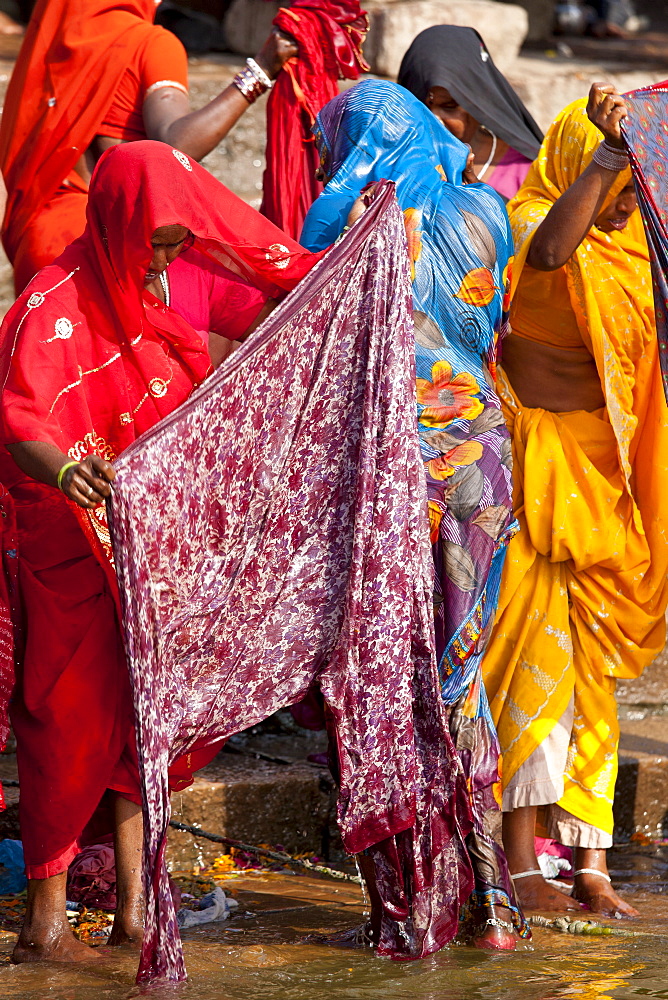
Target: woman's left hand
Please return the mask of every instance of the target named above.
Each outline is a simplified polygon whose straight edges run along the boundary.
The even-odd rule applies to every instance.
[[[347,220],[347,228],[350,228],[361,216],[373,200],[378,182],[373,182],[367,186],[354,202],[349,213]]]
[[[590,90],[587,106],[587,114],[589,119],[602,133],[607,144],[621,149],[625,148],[621,133],[620,123],[623,118],[627,117],[628,113],[624,99],[612,84],[594,83]]]
[[[274,28],[260,51],[255,57],[256,61],[271,79],[275,79],[286,62],[291,58],[298,56],[298,47],[296,41],[290,36]]]
[[[475,172],[474,166],[475,158],[473,151],[471,150],[467,158],[466,166],[462,175],[463,184],[468,184],[479,183],[479,180]]]

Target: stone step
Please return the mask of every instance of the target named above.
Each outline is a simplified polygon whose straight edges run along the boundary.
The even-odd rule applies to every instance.
[[[616,842],[625,842],[635,833],[643,833],[654,839],[668,836],[668,715],[647,715],[639,718],[621,718],[621,730],[619,764],[619,772],[616,786],[614,808]]]
[[[281,846],[291,853],[324,856],[339,854],[340,844],[336,827],[336,789],[328,769],[308,763],[305,756],[324,749],[324,734],[270,736],[266,734],[236,738],[244,753],[221,752],[208,767],[199,772],[193,785],[172,795],[173,818],[206,831],[255,845]],[[621,719],[620,764],[614,804],[616,842],[625,843],[633,833],[643,833],[653,838],[668,836],[668,716],[647,715]],[[171,828],[169,836],[168,859],[171,867],[181,869],[203,864],[228,851],[223,846]],[[0,815],[0,837],[20,838],[18,818],[18,788],[4,788],[8,809]],[[16,779],[16,762],[13,753],[0,755],[0,780]],[[288,761],[280,764],[252,758],[254,752]]]

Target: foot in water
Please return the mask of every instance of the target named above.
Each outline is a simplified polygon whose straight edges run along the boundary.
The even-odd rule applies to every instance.
[[[512,921],[512,912],[506,907],[491,906],[485,912],[486,919],[474,934],[472,943],[474,947],[483,950],[502,950],[511,951],[516,949],[518,937]]]
[[[12,964],[42,962],[93,963],[101,961],[101,956],[93,949],[76,938],[64,914],[61,921],[45,925],[25,923],[11,957]]]
[[[143,941],[143,900],[135,900],[134,904],[124,907],[119,905],[116,912],[111,933],[107,943],[108,946],[128,946],[133,948],[140,949]]]
[[[623,916],[632,918],[640,915],[636,909],[621,898],[606,879],[597,875],[584,874],[576,876],[573,897],[581,902],[592,912],[611,917]]]
[[[584,903],[572,898],[564,892],[552,886],[543,878],[542,874],[534,874],[521,879],[517,879],[514,883],[515,892],[521,905],[525,909],[553,912],[566,912],[581,911],[586,908]]]

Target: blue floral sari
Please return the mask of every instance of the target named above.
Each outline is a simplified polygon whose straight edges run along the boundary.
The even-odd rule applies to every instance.
[[[504,855],[489,833],[490,812],[498,810],[499,747],[481,677],[481,661],[493,620],[507,544],[517,527],[511,510],[511,446],[494,386],[495,360],[504,322],[504,293],[512,250],[512,238],[502,199],[485,184],[462,185],[468,149],[447,131],[441,122],[403,87],[369,79],[338,96],[321,109],[313,129],[328,183],[306,218],[300,242],[315,251],[331,245],[343,231],[352,204],[367,184],[384,178],[394,181],[405,224],[412,279],[415,337],[417,421],[426,476],[435,573],[434,596],[436,647],[444,701],[450,708],[450,729],[466,773],[475,825],[467,844],[477,881],[472,907],[484,919],[496,905],[507,907],[520,934],[529,935],[517,906]]]

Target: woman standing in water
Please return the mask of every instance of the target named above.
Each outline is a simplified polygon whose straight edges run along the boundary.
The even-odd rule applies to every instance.
[[[308,213],[301,242],[312,250],[328,247],[345,228],[351,208],[365,185],[383,178],[394,180],[407,231],[413,284],[418,413],[417,422],[425,466],[435,570],[434,603],[437,654],[444,702],[450,707],[450,729],[467,777],[474,827],[466,842],[475,875],[473,938],[480,948],[514,948],[517,933],[528,933],[515,900],[504,857],[486,828],[489,812],[499,809],[493,792],[498,781],[498,745],[481,679],[480,663],[494,611],[506,546],[516,527],[511,510],[510,446],[493,380],[497,343],[502,327],[502,291],[512,243],[501,199],[485,185],[461,186],[468,150],[413,97],[395,84],[367,80],[329,102],[318,115],[314,129],[327,188]]]
[[[104,505],[115,475],[112,462],[130,443],[183,403],[212,370],[206,341],[211,327],[228,337],[242,338],[270,312],[276,299],[295,286],[317,260],[180,151],[161,143],[144,141],[116,147],[104,153],[91,182],[87,229],[54,264],[42,270],[10,310],[2,329],[2,438],[0,478],[14,502],[18,532],[19,586],[24,643],[11,705],[21,786],[20,817],[28,883],[26,919],[13,954],[13,961],[91,961],[95,953],[73,937],[64,911],[67,868],[86,840],[94,813],[97,834],[114,828],[118,903],[109,944],[138,943],[143,931],[141,876],[142,829],[140,788],[131,694],[119,620],[118,595]],[[190,783],[192,773],[215,755],[216,745],[183,756],[170,773],[179,788]]]
[[[416,37],[404,56],[397,81],[427,106],[457,138],[471,146],[474,156],[474,170],[479,180],[489,183],[505,200],[513,197],[521,185],[540,147],[542,133],[515,91],[495,65],[481,37],[474,28],[439,24],[425,30]]]
[[[575,898],[599,913],[632,915],[636,912],[611,888],[605,850],[612,845],[614,788],[617,771],[619,730],[614,692],[617,678],[636,678],[664,647],[668,559],[668,413],[660,373],[649,256],[619,125],[627,111],[623,98],[610,85],[594,84],[588,99],[568,105],[549,129],[539,155],[509,211],[518,254],[514,267],[515,292],[511,313],[512,335],[506,339],[499,385],[515,461],[515,508],[522,529],[510,544],[502,581],[499,609],[482,669],[503,751],[503,838],[518,894],[526,906],[558,910],[580,905],[544,882],[533,845],[537,818],[542,818],[544,834],[575,849]]]

